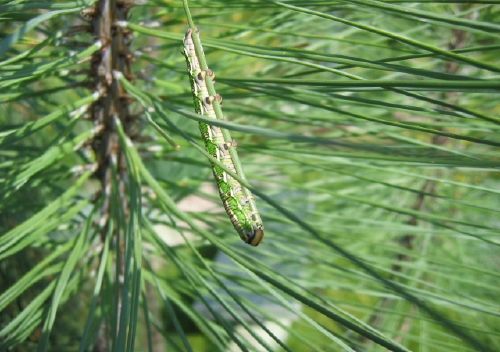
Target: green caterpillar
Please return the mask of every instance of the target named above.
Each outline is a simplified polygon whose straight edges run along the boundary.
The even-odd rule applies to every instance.
[[[243,241],[254,246],[260,243],[264,235],[263,223],[257,209],[251,192],[243,186],[218,165],[212,163],[212,170],[218,186],[220,196],[225,209],[234,227]],[[205,80],[214,80],[215,76],[211,70],[202,70],[199,59],[193,39],[198,33],[189,28],[184,38],[184,54],[186,58],[194,101],[195,111],[207,118],[217,119],[213,104],[220,104],[221,100],[220,95],[210,96]],[[244,179],[244,175],[236,172],[234,161],[231,156],[231,149],[235,147],[235,142],[231,140],[226,140],[220,128],[200,122],[199,127],[207,152],[213,157],[220,162],[229,170],[236,173]]]

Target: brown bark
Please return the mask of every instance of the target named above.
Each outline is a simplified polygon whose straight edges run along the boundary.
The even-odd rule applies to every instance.
[[[129,106],[131,100],[115,77],[115,72],[121,72],[127,79],[132,80],[131,67],[132,56],[129,50],[131,34],[128,30],[116,25],[117,21],[126,21],[133,1],[127,0],[100,0],[90,9],[84,13],[90,21],[93,35],[102,43],[102,48],[92,56],[90,75],[92,89],[100,93],[100,98],[91,106],[90,111],[91,118],[95,125],[99,127],[101,132],[94,138],[92,145],[97,161],[95,176],[100,182],[101,186],[97,199],[102,200],[102,205],[100,211],[100,219],[98,224],[102,241],[108,234],[113,236],[111,243],[116,249],[117,256],[116,289],[116,314],[120,315],[120,301],[125,265],[123,261],[125,248],[123,230],[126,226],[122,226],[112,218],[118,214],[127,218],[128,212],[128,199],[126,195],[127,173],[125,158],[121,149],[114,119],[119,119],[125,131],[129,135],[132,129],[133,121]],[[108,335],[117,335],[110,325],[102,325],[93,351],[104,352],[110,349]],[[121,204],[120,209],[112,209],[110,204]],[[109,231],[111,223],[114,223],[111,234]],[[118,189],[113,189],[113,184],[118,185]],[[118,315],[116,321],[121,321]]]

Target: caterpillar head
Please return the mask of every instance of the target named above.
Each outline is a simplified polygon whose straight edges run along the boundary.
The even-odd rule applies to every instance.
[[[264,231],[262,225],[258,225],[253,227],[251,233],[247,234],[246,243],[247,243],[253,246],[257,246],[262,240],[264,235]]]

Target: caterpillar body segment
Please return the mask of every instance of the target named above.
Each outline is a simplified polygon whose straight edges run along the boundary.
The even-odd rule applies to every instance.
[[[242,185],[217,164],[212,163],[212,169],[223,205],[234,227],[242,240],[249,244],[256,246],[260,243],[264,235],[264,227],[251,192]],[[215,73],[209,69],[202,70],[194,42],[192,37],[199,34],[189,28],[184,39],[184,54],[187,63],[193,96],[195,112],[211,119],[217,119],[213,104],[216,100],[219,104],[223,99],[218,95],[210,96],[205,80],[215,80]],[[244,179],[242,172],[238,172],[232,156],[235,152],[236,143],[232,140],[225,140],[224,135],[219,127],[200,122],[199,127],[207,152],[229,170]]]

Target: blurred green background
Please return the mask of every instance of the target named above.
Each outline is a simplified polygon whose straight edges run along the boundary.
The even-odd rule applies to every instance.
[[[101,100],[94,94],[99,80],[90,67],[103,59],[107,42],[96,45],[96,24],[104,12],[91,10],[93,1],[0,1],[0,350],[29,351],[410,351],[499,351],[499,176],[500,8],[497,1],[317,0],[259,1],[190,0],[190,11],[201,36],[209,67],[216,73],[216,90],[223,98],[223,109],[266,228],[265,240],[256,249],[241,242],[222,207],[199,134],[182,46],[187,23],[182,1],[153,0],[136,2],[105,0],[94,2],[97,10],[105,4],[118,14],[130,6],[127,23],[108,23],[110,30],[129,35],[112,41],[130,49],[111,48],[124,57],[130,53],[131,73],[124,89],[129,114],[108,134],[117,140],[123,165],[109,165],[109,193],[92,173],[96,161],[96,108]]]

